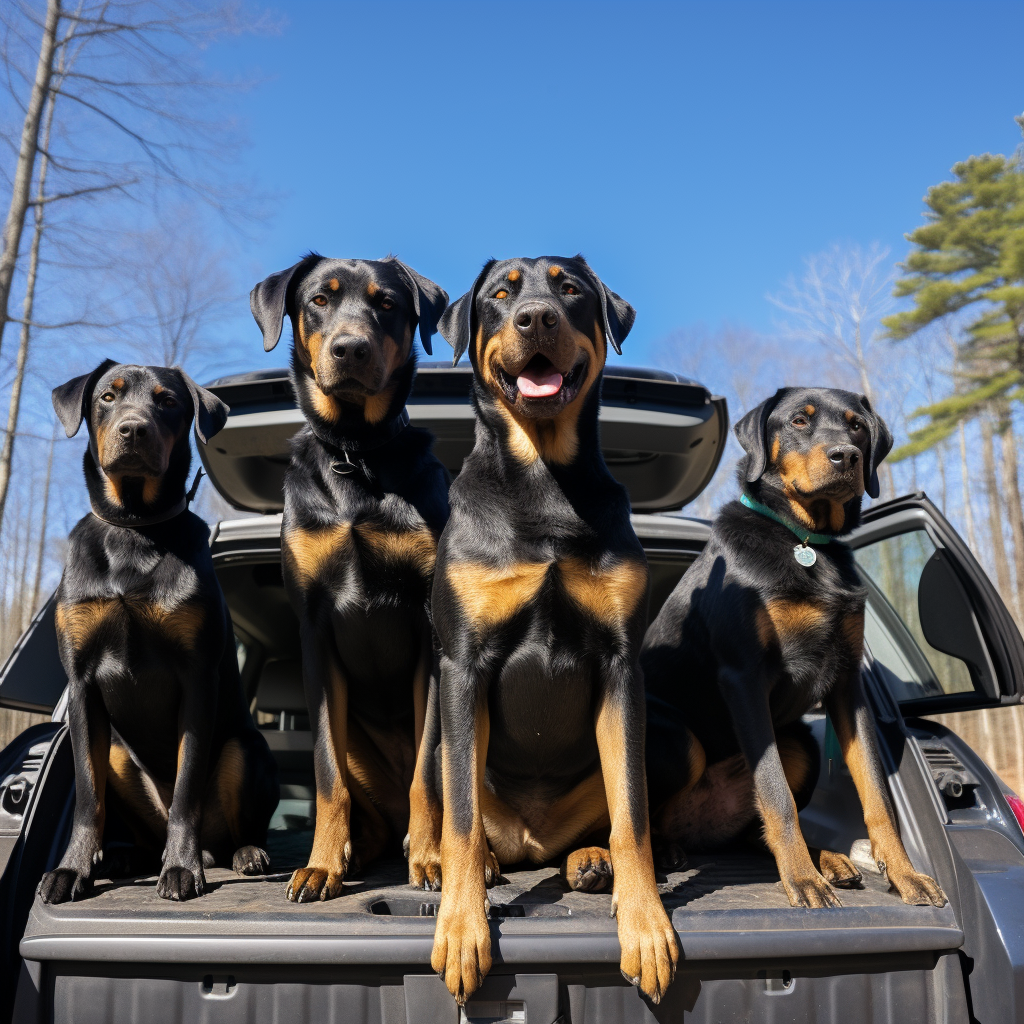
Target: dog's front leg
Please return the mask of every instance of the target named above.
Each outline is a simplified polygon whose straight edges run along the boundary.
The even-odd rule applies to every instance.
[[[81,898],[91,889],[93,870],[101,860],[105,815],[105,790],[110,748],[110,723],[101,695],[95,685],[73,679],[70,685],[68,717],[75,771],[75,808],[71,839],[58,868],[44,875],[37,889],[44,903],[60,903]]]
[[[443,797],[444,808],[441,849],[441,858],[444,887],[437,919],[431,963],[461,1006],[479,987],[491,966],[491,948],[485,875],[488,852],[481,807],[481,797],[489,738],[488,699],[482,682],[474,672],[442,656],[440,694]]]
[[[306,868],[294,870],[286,892],[288,900],[301,903],[317,900],[325,901],[341,895],[345,876],[352,854],[350,822],[351,798],[347,783],[347,760],[348,746],[347,713],[348,702],[347,683],[332,642],[311,623],[304,620],[301,629],[304,685],[312,732],[316,794],[316,819],[313,845]]]
[[[207,782],[209,755],[216,712],[217,676],[216,671],[204,674],[197,670],[192,685],[184,688],[179,709],[177,769],[171,804],[168,811],[167,834],[162,860],[162,868],[156,888],[158,896],[176,901],[184,901],[203,894],[205,882],[200,841],[203,798]]]
[[[409,866],[409,882],[416,887],[436,891],[440,890],[442,877],[440,854],[442,819],[442,804],[436,789],[436,759],[440,736],[439,681],[439,660],[433,649],[430,625],[425,624],[420,660],[414,685],[414,697],[416,760],[410,794],[410,818],[405,850]]]
[[[765,841],[775,858],[784,889],[793,906],[814,908],[837,907],[842,905],[838,895],[815,867],[800,829],[795,801],[786,777],[775,736],[766,689],[758,673],[746,668],[722,667],[719,671],[719,685],[729,707],[738,741],[753,777],[755,801],[763,823]]]
[[[609,850],[613,873],[612,914],[617,917],[621,951],[620,968],[624,976],[657,1004],[674,976],[679,954],[675,934],[658,892],[651,849],[644,753],[645,711],[641,670],[638,663],[615,657],[608,668],[596,720],[597,741],[611,824]]]
[[[913,868],[900,837],[896,816],[888,795],[880,756],[877,748],[874,723],[868,706],[859,666],[826,698],[826,706],[837,734],[846,764],[850,771],[860,798],[874,858],[904,902],[909,904],[943,906],[947,902],[945,894],[933,879]]]

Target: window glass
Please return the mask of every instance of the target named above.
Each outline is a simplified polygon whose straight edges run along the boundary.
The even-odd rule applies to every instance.
[[[855,550],[855,560],[868,591],[865,625],[865,640],[874,660],[884,668],[884,674],[897,700],[904,701],[952,693],[973,692],[975,688],[967,665],[961,660],[937,650],[928,643],[921,628],[918,601],[918,590],[923,568],[937,549],[925,530],[914,530],[883,539]]]

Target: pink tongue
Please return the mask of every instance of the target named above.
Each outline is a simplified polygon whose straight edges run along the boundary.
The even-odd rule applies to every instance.
[[[563,376],[553,369],[549,372],[536,371],[532,372],[524,370],[517,379],[517,386],[523,395],[530,398],[537,397],[549,397],[557,394],[562,386]]]

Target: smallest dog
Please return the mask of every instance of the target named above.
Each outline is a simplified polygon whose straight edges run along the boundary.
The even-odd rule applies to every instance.
[[[900,838],[875,738],[875,728],[861,680],[865,594],[849,548],[835,539],[858,525],[863,492],[878,497],[877,467],[893,446],[891,434],[864,396],[824,388],[784,388],[738,421],[735,432],[747,455],[738,465],[743,498],[722,508],[705,549],[684,576],[648,631],[641,658],[649,697],[648,760],[654,827],[669,844],[712,849],[741,835],[760,816],[765,841],[775,857],[785,890],[793,906],[826,907],[842,905],[833,887],[855,884],[860,876],[845,856],[823,852],[813,860],[800,831],[794,794],[808,799],[816,781],[817,747],[800,718],[820,701],[829,713],[860,797],[874,857],[905,903],[943,906],[947,900],[935,880],[914,870]]]
[[[262,735],[256,730],[242,694],[230,617],[212,566],[206,523],[187,509],[185,484],[191,460],[188,428],[194,417],[196,437],[204,443],[225,424],[228,407],[178,369],[117,364],[107,359],[96,369],[53,390],[53,405],[68,436],[75,436],[84,417],[90,434],[83,465],[92,509],[73,529],[57,598],[56,623],[60,655],[69,680],[68,718],[76,773],[76,803],[71,840],[59,867],[43,876],[38,892],[45,903],[58,903],[86,896],[104,856],[104,829],[108,798],[121,814],[142,850],[163,854],[157,892],[166,899],[185,900],[204,892],[204,864],[229,863],[241,874],[264,874],[270,861],[262,847],[278,795],[276,765]],[[106,875],[136,873],[108,857]]]

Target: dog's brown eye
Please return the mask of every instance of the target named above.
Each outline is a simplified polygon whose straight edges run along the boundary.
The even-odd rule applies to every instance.
[[[802,415],[798,415],[792,419],[792,424],[797,427],[804,427],[808,425],[808,421],[806,417]]]
[[[177,403],[173,396],[165,395],[162,400],[162,404],[166,407],[173,408]]]
[[[326,296],[319,294],[313,297],[312,302],[316,305],[321,307],[326,305],[328,300],[327,300]]]
[[[386,311],[393,308],[393,302],[389,299],[383,299],[381,303],[381,308]]]
[[[501,289],[495,294],[494,299],[503,299],[508,297],[508,293],[505,289]]]
[[[578,289],[572,284],[567,283],[563,285],[562,290],[564,294],[570,295],[574,295],[578,294]]]
[[[113,402],[117,396],[112,392],[105,392],[101,397],[101,401],[106,402]]]

